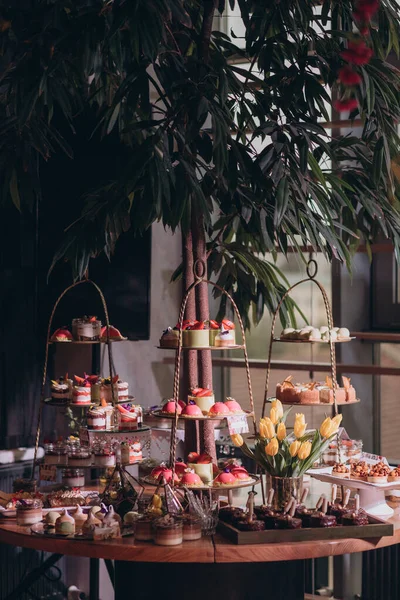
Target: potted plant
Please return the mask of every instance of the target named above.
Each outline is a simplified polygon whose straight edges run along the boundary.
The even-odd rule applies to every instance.
[[[270,416],[260,419],[258,432],[254,440],[254,449],[250,448],[240,434],[232,435],[232,441],[236,447],[240,447],[245,455],[254,460],[260,468],[266,475],[267,491],[272,488],[275,492],[273,498],[274,508],[281,510],[292,497],[300,498],[302,490],[304,473],[316,463],[337,433],[343,416],[339,414],[332,418],[326,417],[318,430],[307,430],[304,413],[297,413],[294,424],[293,432],[288,434],[285,423],[288,414],[292,407],[284,412],[280,401],[274,399],[271,403]]]

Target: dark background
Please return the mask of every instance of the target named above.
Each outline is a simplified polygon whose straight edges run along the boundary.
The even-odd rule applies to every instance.
[[[60,153],[41,166],[42,197],[31,214],[20,215],[13,205],[2,208],[3,221],[0,244],[0,449],[33,444],[38,408],[48,319],[55,301],[64,288],[72,283],[72,273],[69,264],[58,264],[48,279],[48,272],[53,256],[63,237],[65,228],[79,216],[82,206],[82,195],[116,176],[124,157],[121,147],[110,137],[100,143],[98,135],[90,139],[94,120],[89,113],[75,122],[77,134],[73,134],[65,127],[63,133],[74,150],[74,161]],[[151,244],[151,230],[136,238],[130,230],[120,238],[110,262],[104,255],[91,261],[89,275],[100,287],[105,295],[111,323],[131,340],[149,339]],[[97,315],[104,324],[104,316],[99,296],[93,287],[85,284],[69,292],[61,302],[55,316],[53,329],[63,325],[71,326],[71,318],[86,315]]]

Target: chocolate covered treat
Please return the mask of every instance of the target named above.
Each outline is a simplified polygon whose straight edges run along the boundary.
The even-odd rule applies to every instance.
[[[228,506],[223,508],[219,512],[219,520],[234,525],[238,521],[243,519],[245,514],[243,510],[237,507]]]
[[[367,514],[361,509],[359,510],[352,510],[354,511],[349,510],[346,514],[342,516],[342,525],[345,526],[357,525],[355,526],[367,525],[369,522]]]
[[[237,522],[237,523],[236,527],[241,531],[262,531],[266,529],[264,521],[260,520],[254,520],[242,519]]]
[[[360,498],[357,493],[354,498],[355,500],[355,510],[350,511],[342,517],[342,524],[345,526],[358,526],[365,525],[369,524],[368,514],[360,507]]]
[[[343,503],[336,503],[334,499],[332,504],[328,508],[328,514],[335,516],[338,524],[342,524],[342,520],[343,516],[347,514],[351,510],[347,507],[350,496],[350,491],[351,490],[347,489],[344,496]]]
[[[328,501],[325,497],[321,510],[316,511],[311,515],[310,522],[310,526],[316,528],[322,528],[335,527],[337,524],[336,517],[327,514],[328,505]]]
[[[294,516],[296,508],[296,502],[293,497],[286,506],[283,514],[279,515],[276,519],[276,529],[298,529],[302,527],[302,520]]]

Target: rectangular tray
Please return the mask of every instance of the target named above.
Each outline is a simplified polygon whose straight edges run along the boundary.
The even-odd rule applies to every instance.
[[[221,521],[218,524],[218,531],[236,544],[240,545],[245,544],[263,544],[308,541],[329,540],[354,538],[359,539],[367,539],[393,535],[393,525],[368,514],[369,521],[369,525],[359,526],[339,526],[332,528],[306,528],[294,530],[270,530],[251,532],[246,532],[240,531],[231,525]]]

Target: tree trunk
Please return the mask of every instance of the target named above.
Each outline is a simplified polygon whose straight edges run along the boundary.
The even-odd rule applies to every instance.
[[[191,388],[198,387],[198,363],[197,350],[183,352],[183,374],[181,387],[183,394],[182,399],[187,400],[187,396]],[[183,272],[183,294],[194,281],[193,264],[194,266],[193,244],[192,231],[182,236]],[[200,452],[199,433],[199,422],[195,422],[185,421],[185,440],[184,444],[185,454],[185,458],[191,452],[195,450]],[[185,319],[196,320],[196,307],[195,292],[193,292],[189,298],[186,308]]]
[[[205,233],[203,218],[195,215],[192,224],[193,246],[194,260],[201,260],[207,265]],[[213,389],[212,370],[212,359],[210,350],[198,351],[199,386],[205,388]],[[216,462],[216,453],[214,427],[214,421],[209,421],[199,424],[202,431],[201,441],[204,445],[204,451],[212,457],[215,464]],[[199,320],[209,320],[210,316],[209,314],[208,285],[206,283],[196,286],[196,294],[197,314]],[[207,277],[207,269],[205,275]]]

